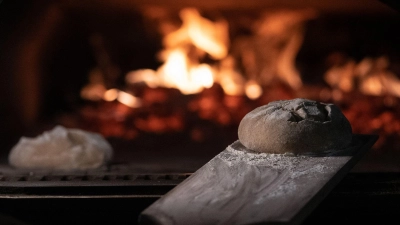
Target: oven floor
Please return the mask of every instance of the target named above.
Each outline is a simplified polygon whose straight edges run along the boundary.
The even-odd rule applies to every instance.
[[[209,142],[193,144],[189,142],[185,142],[178,138],[164,138],[162,143],[153,144],[149,141],[144,141],[137,144],[110,140],[116,150],[114,160],[111,165],[93,171],[66,173],[61,172],[31,171],[16,170],[10,167],[4,162],[0,166],[0,224],[28,224],[32,225],[61,224],[137,224],[138,216],[143,210],[178,184],[220,152],[235,139],[231,137],[224,139],[216,137]],[[377,166],[376,155],[369,154],[339,184],[302,224],[357,224],[374,222],[378,224],[390,224],[398,219],[398,213],[400,209],[400,171],[398,161],[400,157],[390,157]],[[169,145],[168,151],[157,147]],[[385,168],[379,167],[385,164]]]
[[[148,180],[154,183],[146,187],[159,195],[148,195],[141,193],[135,193],[134,185],[130,186],[131,191],[112,196],[108,195],[98,195],[86,196],[83,190],[81,195],[67,196],[51,196],[45,195],[33,197],[8,198],[3,196],[0,200],[0,224],[105,224],[137,224],[138,214],[173,187],[172,182],[168,185],[157,185],[157,180]],[[400,208],[400,173],[349,173],[302,224],[358,224],[363,223],[392,224],[396,222]],[[183,178],[175,180],[175,185],[184,180]],[[107,190],[117,193],[110,185]],[[94,186],[93,190],[102,186]]]

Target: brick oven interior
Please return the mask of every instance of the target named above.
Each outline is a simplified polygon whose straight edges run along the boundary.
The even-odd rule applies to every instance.
[[[6,187],[0,216],[3,220],[32,224],[51,224],[59,217],[65,217],[72,213],[66,224],[79,217],[86,223],[100,211],[107,211],[110,217],[100,216],[92,221],[136,223],[136,217],[140,211],[201,166],[237,139],[237,127],[242,117],[254,107],[276,100],[300,97],[333,102],[339,105],[351,122],[355,133],[379,134],[380,138],[373,148],[306,222],[310,224],[317,223],[330,210],[344,211],[337,199],[350,202],[357,198],[359,204],[364,204],[376,189],[388,191],[390,182],[398,183],[397,174],[400,170],[400,44],[396,33],[400,23],[400,17],[394,3],[387,1],[388,5],[378,0],[336,1],[277,1],[273,0],[223,1],[204,0],[195,3],[187,0],[147,1],[138,0],[82,1],[63,0],[55,2],[44,0],[26,3],[5,0],[0,2],[1,54],[0,113],[2,124],[0,131],[2,146],[0,150],[1,176],[14,173],[18,178],[2,178],[0,182],[35,181],[36,189],[28,185]],[[144,69],[157,70],[163,63],[159,56],[165,46],[163,36],[183,23],[178,13],[187,8],[195,9],[206,19],[213,22],[221,20],[227,21],[229,40],[228,54],[232,55],[242,76],[248,79],[259,79],[263,93],[254,99],[244,94],[228,95],[221,84],[215,84],[198,93],[184,94],[176,88],[161,87],[153,88],[143,82],[127,85],[126,74]],[[104,135],[114,148],[115,156],[108,168],[93,172],[67,174],[41,171],[31,176],[19,171],[13,173],[7,164],[8,153],[21,136],[35,136],[58,125],[97,132]],[[258,44],[241,46],[240,41],[260,40],[256,34],[260,29],[263,16],[282,11],[302,18],[294,24],[288,22],[293,29],[299,29],[301,45],[294,55],[293,64],[301,79],[301,87],[279,78],[266,79],[250,75],[248,65],[241,61],[248,49],[257,49]],[[103,88],[126,90],[141,99],[142,106],[130,108],[117,100],[109,101],[83,97],[82,93],[96,71],[101,74]],[[221,68],[223,60],[212,58],[210,53],[201,53],[200,62]],[[375,75],[380,79],[379,90],[362,86],[368,81],[365,77],[373,79]],[[97,183],[79,188],[80,181],[112,180],[109,184]],[[347,77],[363,69],[371,71],[363,77]],[[291,42],[277,41],[269,35],[269,42],[276,42],[272,49]],[[361,193],[354,185],[371,184],[371,188]],[[373,201],[378,204],[385,203],[389,197],[400,198],[393,194]],[[330,80],[328,72],[340,74],[340,81]],[[380,212],[371,206],[358,214],[374,211],[377,218]],[[79,182],[70,186],[62,181],[75,179]],[[346,79],[352,83],[351,88],[339,82]],[[391,209],[386,212],[388,219],[398,206]],[[135,180],[141,184],[125,185],[129,180]],[[55,216],[40,216],[35,213],[51,213]],[[39,182],[47,179],[54,187]],[[16,192],[19,198],[6,198]],[[145,191],[140,185],[149,188],[150,194]],[[126,208],[121,205],[127,203],[134,206]],[[27,213],[36,204],[37,210]],[[48,210],[47,205],[52,205],[54,210]],[[349,208],[360,206],[355,203]]]

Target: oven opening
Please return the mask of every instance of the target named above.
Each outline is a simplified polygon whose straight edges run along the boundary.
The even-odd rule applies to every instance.
[[[238,3],[206,1],[194,4],[184,1],[179,4],[155,1],[149,2],[120,0],[97,3],[66,1],[56,3],[34,4],[20,11],[20,19],[9,26],[9,38],[2,38],[7,57],[1,64],[8,79],[2,86],[2,98],[6,108],[4,118],[5,146],[2,150],[3,161],[20,136],[35,136],[58,125],[100,133],[110,141],[116,153],[113,164],[131,164],[137,170],[193,172],[237,139],[237,128],[243,116],[254,108],[275,100],[306,98],[337,104],[351,123],[354,133],[376,134],[380,136],[373,149],[356,168],[360,171],[379,170],[398,170],[400,122],[399,112],[400,82],[400,48],[396,32],[400,20],[397,12],[378,1],[348,3],[344,1],[320,3],[312,0],[305,4],[250,1]]]

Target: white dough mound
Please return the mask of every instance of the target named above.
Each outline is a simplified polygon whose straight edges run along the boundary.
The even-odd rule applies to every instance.
[[[57,126],[52,130],[44,133],[35,138],[22,137],[16,145],[12,149],[9,155],[9,164],[17,168],[30,169],[72,170],[80,170],[97,168],[103,165],[111,159],[113,151],[110,145],[101,135],[77,129],[68,129],[61,126]]]

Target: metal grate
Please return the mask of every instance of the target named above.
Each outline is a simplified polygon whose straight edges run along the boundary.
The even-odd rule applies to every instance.
[[[9,175],[0,174],[0,186],[4,186],[6,185],[25,182],[25,183],[36,182],[44,183],[46,182],[63,181],[84,182],[89,183],[92,181],[108,181],[108,183],[118,181],[133,181],[137,182],[156,181],[180,181],[185,179],[191,175],[190,173],[178,174],[116,174],[94,175],[55,175],[49,174],[43,175],[33,173],[24,175],[19,174],[17,175]],[[59,182],[68,185],[74,184],[71,182]]]
[[[129,168],[121,166],[114,166],[112,167],[89,171],[62,172],[36,171],[22,171],[4,167],[0,167],[0,198],[42,198],[49,197],[53,198],[70,197],[77,197],[81,198],[92,197],[129,197],[133,198],[152,197],[160,197],[190,176],[192,173],[165,173],[161,174],[157,173],[148,174],[138,173],[132,173]]]

